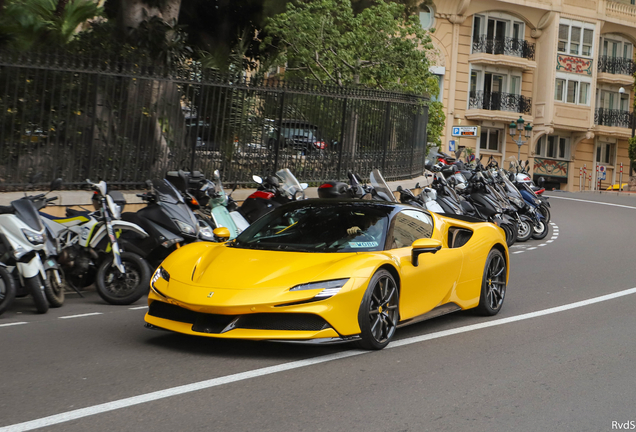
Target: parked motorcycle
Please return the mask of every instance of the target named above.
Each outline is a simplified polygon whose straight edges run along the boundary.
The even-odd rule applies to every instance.
[[[106,182],[93,183],[87,180],[94,192],[93,198],[94,212],[67,209],[65,218],[57,218],[40,212],[42,219],[59,244],[59,261],[68,281],[76,290],[87,286],[94,282],[98,293],[107,303],[120,305],[134,303],[146,293],[149,285],[150,273],[148,266],[141,256],[128,250],[122,252],[119,237],[121,233],[132,232],[142,237],[149,236],[144,230],[135,224],[120,220],[121,210],[125,203],[121,194],[116,192],[108,193]]]
[[[46,202],[56,200],[56,197],[46,198],[46,193],[33,196],[27,196],[11,202],[9,206],[0,206],[0,278],[2,287],[0,291],[0,312],[4,312],[11,304],[14,298],[31,295],[38,313],[48,312],[49,306],[46,296],[46,286],[45,281],[47,276],[44,264],[46,260],[45,244],[46,240],[46,233],[45,228],[38,214],[37,202],[43,206]],[[59,187],[61,180],[57,180],[51,183],[51,191]]]
[[[285,168],[278,171],[273,175],[268,176],[264,178],[254,175],[253,180],[259,185],[256,191],[247,198],[239,208],[237,204],[234,200],[230,200],[227,207],[230,212],[237,211],[251,224],[258,219],[281,205],[288,202],[301,199],[305,199],[305,189],[309,186],[305,183],[300,184],[296,178],[289,169]]]
[[[142,237],[133,232],[126,233],[122,237],[122,243],[125,249],[137,253],[145,259],[154,271],[164,259],[181,245],[200,240],[213,241],[214,237],[212,230],[209,226],[201,224],[192,211],[185,202],[183,196],[167,179],[157,179],[146,182],[151,190],[142,194],[137,194],[147,205],[136,213],[128,212],[122,214],[122,219],[132,224],[139,225],[147,235]]]

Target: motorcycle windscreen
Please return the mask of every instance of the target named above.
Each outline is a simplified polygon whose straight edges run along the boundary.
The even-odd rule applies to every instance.
[[[377,194],[380,198],[386,201],[393,202],[397,202],[397,200],[391,191],[390,188],[383,178],[381,174],[378,169],[373,169],[370,174],[370,182]]]
[[[504,171],[500,169],[498,172],[499,175],[503,180],[506,186],[508,193],[517,198],[522,199],[523,199],[517,187],[510,181],[508,177]]]
[[[221,179],[219,170],[215,170],[213,174],[214,183],[214,187],[216,194],[220,197],[225,198],[225,194]]]
[[[285,168],[276,172],[276,174],[282,181],[281,186],[291,199],[298,192],[302,193],[302,199],[306,196],[300,184],[296,178],[289,169]]]
[[[38,212],[33,202],[25,198],[23,198],[18,200],[12,201],[11,204],[15,210],[16,216],[28,226],[32,229],[39,232],[43,230],[44,228]]]
[[[177,190],[168,180],[162,179],[156,179],[152,181],[153,190],[156,195],[158,200],[165,203],[173,204],[184,203],[183,199],[181,195]]]

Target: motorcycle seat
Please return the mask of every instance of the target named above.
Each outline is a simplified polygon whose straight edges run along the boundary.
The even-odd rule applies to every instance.
[[[71,209],[73,208],[66,208],[66,217],[68,218],[82,216],[87,217],[89,216],[91,212],[90,211]]]
[[[10,214],[14,213],[14,208],[11,206],[0,206],[0,214]]]

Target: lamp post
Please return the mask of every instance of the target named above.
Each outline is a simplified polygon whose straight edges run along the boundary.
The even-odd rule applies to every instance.
[[[529,123],[524,126],[525,122],[521,116],[517,121],[511,122],[509,126],[509,133],[513,141],[517,144],[518,148],[518,162],[520,159],[520,150],[522,145],[527,143],[529,141],[523,141],[521,134],[525,129],[525,138],[530,138],[532,129],[533,129],[532,125]],[[518,139],[515,139],[518,133]]]

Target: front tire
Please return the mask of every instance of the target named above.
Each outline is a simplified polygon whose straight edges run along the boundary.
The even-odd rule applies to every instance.
[[[489,254],[487,259],[482,279],[482,283],[479,304],[475,310],[479,315],[490,316],[496,315],[500,311],[504,301],[506,289],[506,279],[507,273],[506,269],[507,265],[503,255],[498,249],[492,249]]]
[[[532,221],[528,216],[522,215],[520,218],[520,222],[518,225],[518,229],[517,242],[524,242],[530,239],[532,235],[534,227]]]
[[[396,282],[391,273],[385,270],[380,270],[374,274],[369,283],[360,306],[358,316],[358,320],[361,331],[361,339],[359,343],[360,347],[370,350],[378,350],[382,349],[388,345],[394,336],[399,318],[399,294]]]
[[[549,229],[549,225],[544,221],[540,221],[533,227],[532,238],[535,239],[540,240],[546,237],[548,233]]]
[[[551,214],[549,209],[546,204],[541,204],[537,209],[537,211],[543,215],[545,224],[549,224],[551,218]]]
[[[40,275],[38,273],[36,276],[29,278],[25,278],[24,281],[25,286],[32,297],[36,307],[36,311],[41,314],[45,313],[49,310],[49,305],[44,292],[44,284]]]
[[[60,307],[63,305],[65,297],[65,288],[66,282],[63,271],[60,269],[49,268],[51,269],[46,270],[46,276],[44,293],[50,306],[55,308]]]
[[[6,311],[11,305],[15,299],[16,293],[16,288],[14,279],[10,273],[4,267],[0,267],[0,315]]]
[[[121,274],[114,264],[112,255],[108,256],[100,265],[96,277],[96,285],[97,291],[101,298],[110,304],[121,305],[127,305],[133,303],[141,298],[149,290],[150,273],[149,268],[144,259],[132,252],[121,252],[121,259],[125,269],[125,274]]]

